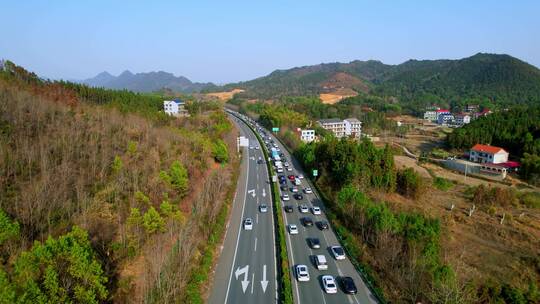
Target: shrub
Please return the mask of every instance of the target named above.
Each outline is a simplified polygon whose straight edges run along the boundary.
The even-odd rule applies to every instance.
[[[228,149],[227,146],[223,140],[219,139],[215,141],[214,141],[212,149],[212,154],[215,160],[220,163],[224,163],[228,162],[229,157],[228,153]]]
[[[450,181],[444,178],[440,177],[435,177],[433,181],[433,185],[438,189],[444,191],[446,191],[452,188],[453,187],[453,183]]]
[[[403,170],[399,170],[397,174],[397,191],[401,194],[410,198],[417,199],[421,196],[423,189],[423,184],[421,178],[412,168],[408,168]]]
[[[155,207],[150,207],[148,211],[144,214],[143,219],[143,226],[145,229],[147,233],[151,234],[157,232],[164,232],[165,230],[165,222],[163,218],[161,216],[154,208]]]

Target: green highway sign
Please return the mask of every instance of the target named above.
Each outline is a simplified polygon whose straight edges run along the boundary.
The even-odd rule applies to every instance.
[[[318,176],[318,170],[314,169],[313,172],[313,176],[316,177]]]
[[[279,127],[273,127],[272,130],[272,132],[279,132]]]

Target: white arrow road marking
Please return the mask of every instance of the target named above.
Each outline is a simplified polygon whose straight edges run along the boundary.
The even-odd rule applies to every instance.
[[[235,276],[237,280],[240,275],[244,274],[244,277],[242,281],[241,281],[243,292],[245,293],[248,286],[249,286],[250,282],[248,279],[247,281],[249,269],[249,265],[246,265],[246,266],[242,268],[238,267],[238,268],[235,272]]]
[[[262,290],[263,288],[263,293],[265,293],[268,283],[267,279],[266,278],[266,265],[263,265],[263,278],[261,282]]]
[[[262,196],[265,197],[266,195],[266,193],[264,188],[263,187]]]
[[[252,195],[254,198],[256,196],[255,191],[255,189],[251,189],[253,190],[248,190],[247,193]]]

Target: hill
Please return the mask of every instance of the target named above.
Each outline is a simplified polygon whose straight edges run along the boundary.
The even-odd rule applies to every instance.
[[[508,55],[488,54],[480,53],[467,58],[456,60],[412,60],[396,65],[388,65],[378,61],[353,61],[349,63],[333,63],[299,67],[286,70],[277,70],[266,76],[249,81],[225,85],[226,89],[239,88],[246,90],[243,95],[250,98],[273,99],[285,96],[314,96],[324,93],[330,93],[343,88],[351,89],[363,95],[368,94],[382,97],[389,96],[397,97],[400,103],[421,106],[437,102],[465,102],[472,99],[500,104],[527,103],[540,103],[540,69]]]
[[[157,72],[140,73],[134,74],[127,70],[117,76],[114,76],[105,71],[93,77],[82,81],[83,83],[93,87],[100,87],[112,89],[124,89],[136,92],[154,92],[163,89],[169,89],[175,92],[188,93],[197,92],[204,88],[215,86],[210,83],[199,83],[190,81],[187,77],[179,76],[177,77],[171,73],[161,71]]]
[[[204,110],[204,105],[188,119],[173,119],[159,114],[160,97],[129,92],[92,88],[79,84],[46,81],[10,62],[6,62],[0,74],[0,303],[159,303],[186,302],[200,290],[192,278],[200,266],[205,247],[216,226],[211,224],[226,212],[229,192],[233,188],[234,155],[228,153],[235,140],[231,125],[222,109]]]

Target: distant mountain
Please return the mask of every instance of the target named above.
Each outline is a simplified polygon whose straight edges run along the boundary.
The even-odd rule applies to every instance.
[[[249,81],[225,85],[224,89],[240,88],[246,91],[242,93],[245,97],[271,99],[283,96],[316,95],[343,88],[348,88],[360,92],[376,95],[397,97],[399,101],[407,103],[423,99],[462,100],[466,98],[486,98],[497,103],[516,103],[529,102],[540,103],[540,69],[508,55],[488,54],[480,53],[467,58],[456,60],[410,60],[398,65],[388,65],[376,60],[362,61],[353,61],[349,63],[333,63],[299,67],[286,70],[277,70],[266,76]]]
[[[116,77],[107,72],[103,72],[92,78],[83,81],[81,82],[94,87],[101,87],[113,89],[125,89],[137,92],[152,92],[164,89],[168,89],[176,92],[187,93],[197,92],[204,88],[210,88],[214,86],[212,83],[197,83],[191,82],[188,78],[181,76],[177,77],[170,73],[161,71],[157,72],[141,73],[134,74],[127,70]]]

